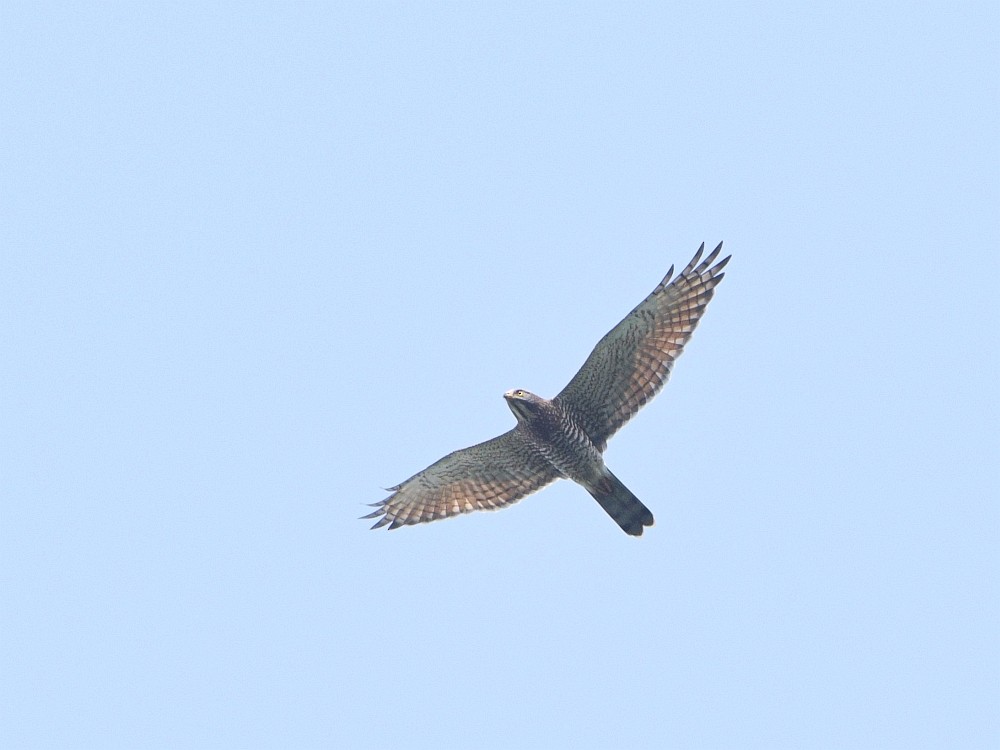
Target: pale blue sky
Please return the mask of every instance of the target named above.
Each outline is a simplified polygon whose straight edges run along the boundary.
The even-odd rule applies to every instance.
[[[1000,177],[997,3],[518,4],[4,3],[0,13],[0,746],[11,748],[974,748],[1000,745],[998,303]],[[551,397],[577,369],[598,339],[700,244],[724,241],[734,260],[669,386],[609,445],[608,465],[655,513],[657,524],[640,539],[626,537],[581,488],[562,482],[508,509],[387,533],[356,519],[392,485],[452,450],[495,435],[514,424],[501,393],[520,386]]]

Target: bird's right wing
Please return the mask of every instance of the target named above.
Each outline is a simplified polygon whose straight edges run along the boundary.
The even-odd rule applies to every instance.
[[[378,518],[372,529],[388,525],[390,529],[439,519],[476,510],[489,510],[502,508],[540,489],[559,477],[559,473],[527,443],[520,429],[516,427],[502,435],[479,444],[453,452],[390,490],[394,493],[384,500],[373,504],[378,510],[362,518]]]

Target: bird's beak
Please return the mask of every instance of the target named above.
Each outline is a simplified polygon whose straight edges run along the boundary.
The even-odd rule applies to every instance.
[[[504,393],[503,397],[508,401],[512,400],[514,397],[514,390],[510,390],[505,393]]]

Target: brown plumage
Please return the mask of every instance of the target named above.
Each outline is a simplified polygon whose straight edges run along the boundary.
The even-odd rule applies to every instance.
[[[562,477],[581,484],[628,535],[638,536],[654,522],[652,514],[605,465],[602,455],[611,436],[662,388],[711,299],[730,257],[716,263],[722,243],[702,261],[704,243],[683,271],[672,282],[673,266],[653,292],[602,338],[577,374],[555,398],[548,400],[517,388],[504,395],[518,422],[513,429],[494,439],[451,453],[394,488],[388,498],[373,505],[378,509],[363,518],[378,518],[372,529],[388,525],[390,529],[481,509],[497,509],[510,504]]]

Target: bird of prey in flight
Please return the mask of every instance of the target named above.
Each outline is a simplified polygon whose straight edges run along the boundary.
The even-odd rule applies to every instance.
[[[428,522],[471,511],[503,508],[563,477],[582,485],[625,532],[638,537],[654,521],[652,513],[606,466],[602,457],[610,437],[662,388],[711,299],[731,256],[716,262],[722,243],[703,260],[704,243],[682,272],[671,281],[673,266],[653,292],[600,340],[579,371],[551,401],[519,388],[503,394],[517,420],[516,426],[500,436],[450,454],[393,488],[389,497],[372,505],[378,509],[363,518],[378,518],[372,528],[400,526]]]

